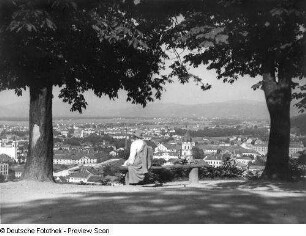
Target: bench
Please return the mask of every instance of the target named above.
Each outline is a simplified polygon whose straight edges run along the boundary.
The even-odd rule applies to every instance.
[[[193,164],[188,164],[184,165],[178,164],[180,165],[159,166],[153,166],[149,169],[151,170],[166,169],[182,168],[185,169],[190,169],[189,176],[189,180],[190,184],[197,184],[199,181],[199,175],[198,177],[199,168],[203,167],[207,167],[205,165]],[[125,185],[129,185],[128,171],[128,167],[126,166],[122,166],[121,165],[120,170],[124,175],[125,173]]]

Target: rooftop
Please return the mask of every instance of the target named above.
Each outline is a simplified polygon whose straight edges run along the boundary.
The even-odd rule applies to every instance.
[[[223,161],[224,159],[222,155],[211,155],[204,158],[205,161],[212,160],[218,160]]]
[[[87,180],[88,176],[89,178],[91,174],[89,172],[81,171],[80,172],[76,172],[69,175],[69,177],[78,178],[86,178]]]
[[[251,158],[246,156],[241,156],[243,157],[235,157],[235,159],[244,160],[251,160],[249,161],[253,160]]]
[[[67,160],[71,159],[74,160],[79,160],[84,157],[87,157],[91,159],[96,159],[98,158],[94,156],[96,155],[89,153],[78,152],[74,153],[68,153],[56,154],[54,155],[54,159],[62,159]]]

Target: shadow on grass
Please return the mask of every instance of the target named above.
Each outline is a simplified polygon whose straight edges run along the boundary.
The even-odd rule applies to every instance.
[[[15,223],[72,224],[142,223],[215,223],[306,223],[306,218],[305,195],[299,195],[292,197],[264,197],[258,194],[248,192],[237,189],[233,190],[228,188],[233,188],[234,183],[227,183],[229,186],[222,189],[205,189],[189,187],[185,188],[150,189],[140,190],[131,189],[129,192],[115,192],[103,191],[103,186],[99,192],[84,192],[70,193],[57,198],[49,198],[30,201],[23,204],[9,204],[2,206],[1,221],[6,224]]]
[[[216,184],[215,186],[216,188],[229,189],[247,189],[256,190],[279,191],[283,191],[295,193],[299,193],[306,192],[306,180],[303,180],[295,182],[274,181],[260,180],[248,180],[250,181],[232,182],[221,182]]]

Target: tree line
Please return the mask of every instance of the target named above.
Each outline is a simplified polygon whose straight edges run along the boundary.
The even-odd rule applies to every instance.
[[[109,143],[109,145],[112,145],[116,147],[117,148],[124,148],[126,140],[124,139],[115,139],[108,135],[103,135],[103,136],[95,134],[92,134],[88,136],[83,138],[74,137],[68,138],[63,141],[64,144],[67,144],[73,146],[81,146],[81,144],[85,143],[89,143],[93,145],[93,147],[97,148],[105,141]]]
[[[191,136],[194,137],[226,137],[238,135],[250,136],[264,140],[268,140],[268,130],[265,128],[247,128],[243,129],[235,127],[233,128],[212,128],[206,127],[206,128],[194,131],[193,130],[189,130]],[[178,135],[184,136],[186,132],[186,130],[184,129],[176,128],[174,132]]]

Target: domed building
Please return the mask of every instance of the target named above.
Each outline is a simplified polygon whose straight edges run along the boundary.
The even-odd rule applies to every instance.
[[[182,155],[181,157],[188,160],[192,160],[193,159],[192,154],[192,149],[195,145],[195,142],[192,142],[192,139],[189,131],[187,131],[183,138],[182,143]]]

